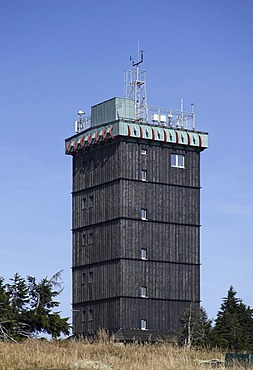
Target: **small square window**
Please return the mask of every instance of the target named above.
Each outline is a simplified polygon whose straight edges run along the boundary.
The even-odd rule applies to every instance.
[[[141,170],[141,180],[143,181],[147,181],[147,171],[145,170]]]
[[[145,248],[141,249],[140,254],[141,259],[142,259],[146,260],[147,258],[147,249],[143,249]]]
[[[147,297],[147,287],[143,286],[141,286],[140,289],[140,293],[141,297]]]
[[[141,155],[147,155],[147,150],[143,148],[141,150]]]
[[[141,209],[141,219],[143,220],[147,220],[147,209]]]
[[[184,155],[183,155],[172,153],[171,156],[171,166],[174,167],[181,168],[185,168],[184,165]]]
[[[147,321],[144,319],[142,319],[141,322],[141,330],[146,330],[147,328]]]

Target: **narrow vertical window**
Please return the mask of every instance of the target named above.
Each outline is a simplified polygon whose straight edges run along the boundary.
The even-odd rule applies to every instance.
[[[89,310],[88,317],[88,328],[89,332],[91,330],[93,330],[93,325],[94,315],[93,310]]]
[[[86,312],[84,309],[82,312],[82,322],[85,322],[86,316]]]
[[[89,283],[92,283],[93,281],[93,271],[90,271],[89,274]]]
[[[140,258],[144,260],[148,259],[147,258],[147,249],[142,248],[140,252]]]
[[[141,180],[143,181],[147,181],[147,171],[145,170],[141,170]]]
[[[89,207],[93,207],[94,203],[94,198],[92,194],[89,198]]]
[[[93,244],[93,232],[89,232],[88,237],[88,244]]]
[[[86,243],[86,233],[84,232],[82,232],[81,243],[82,247],[85,247]]]
[[[143,220],[147,220],[147,209],[141,209],[141,219]]]
[[[141,319],[141,330],[146,330],[147,328],[147,321],[145,319]]]
[[[89,161],[89,169],[92,170],[94,169],[94,161],[92,157]]]
[[[82,273],[82,285],[85,285],[86,281],[86,273]]]
[[[83,197],[82,200],[82,210],[85,210],[86,206],[86,197]]]
[[[93,310],[89,310],[89,321],[93,321]]]
[[[143,286],[141,286],[140,289],[140,296],[143,297],[147,297],[147,287]]]

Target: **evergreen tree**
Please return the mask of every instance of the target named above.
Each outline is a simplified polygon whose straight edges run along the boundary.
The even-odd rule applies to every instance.
[[[185,310],[181,316],[182,332],[180,339],[181,343],[182,343],[188,347],[195,346],[200,347],[204,347],[209,346],[210,333],[211,329],[211,320],[209,320],[206,312],[203,307],[200,307],[198,303],[191,303],[188,309]]]
[[[244,351],[252,351],[253,347],[252,339],[253,337],[253,310],[245,305],[242,300],[236,297],[236,292],[232,286],[228,291],[227,297],[223,298],[223,302],[215,320],[215,325],[212,331],[212,343],[222,349],[235,352]]]
[[[70,326],[68,322],[68,318],[60,318],[60,312],[53,312],[54,308],[58,307],[60,303],[54,300],[61,292],[61,271],[53,275],[52,279],[44,278],[37,283],[35,277],[29,276],[25,280],[17,273],[10,279],[10,283],[5,284],[3,278],[0,278],[0,339],[7,339],[16,341],[26,337],[31,337],[36,336],[41,333],[51,334],[53,338],[57,338],[62,334],[68,335],[70,331]]]

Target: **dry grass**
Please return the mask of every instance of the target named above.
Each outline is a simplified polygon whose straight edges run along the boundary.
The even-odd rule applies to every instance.
[[[0,342],[0,370],[20,370],[25,369],[29,370],[48,369],[68,369],[70,365],[79,360],[94,360],[110,366],[114,369],[121,370],[164,370],[168,369],[175,370],[185,369],[190,370],[211,368],[197,363],[196,359],[211,359],[216,358],[223,359],[225,355],[218,352],[212,352],[191,350],[187,350],[163,343],[154,345],[150,344],[143,345],[133,344],[125,345],[101,340],[93,344],[86,341],[76,341],[72,340],[60,341],[52,341],[29,340],[19,343],[12,343]]]

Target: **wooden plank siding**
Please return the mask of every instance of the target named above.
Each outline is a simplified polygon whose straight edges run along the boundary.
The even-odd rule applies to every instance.
[[[163,145],[153,142],[127,141],[120,138],[80,154],[76,153],[73,157],[72,227],[73,239],[73,321],[75,334],[85,334],[102,327],[112,331],[127,329],[134,335],[136,330],[140,332],[140,319],[147,320],[147,328],[154,331],[178,331],[180,327],[179,319],[182,311],[192,302],[200,302],[200,153],[198,148]],[[184,155],[185,168],[175,168],[171,166],[171,153]],[[147,297],[141,297],[140,288],[145,287],[147,291]],[[141,219],[141,209],[147,211],[147,220]],[[146,249],[147,259],[141,259],[141,249]],[[143,182],[141,171],[146,171],[146,178]],[[146,154],[142,154],[142,149],[146,149]]]

